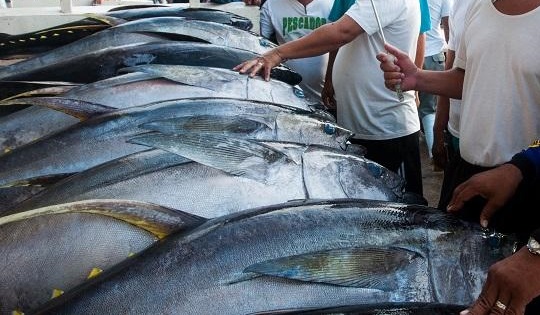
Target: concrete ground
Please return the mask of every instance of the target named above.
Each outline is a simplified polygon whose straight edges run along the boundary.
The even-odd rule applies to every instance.
[[[433,166],[427,152],[427,147],[423,135],[420,139],[420,148],[422,168],[423,188],[424,192],[424,196],[428,201],[428,206],[436,207],[438,203],[443,176],[443,172],[437,172],[433,171]]]

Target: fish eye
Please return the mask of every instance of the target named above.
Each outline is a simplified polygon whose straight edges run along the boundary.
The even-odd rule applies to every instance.
[[[336,133],[336,129],[335,125],[329,123],[325,123],[324,128],[324,132],[327,134],[332,135]]]

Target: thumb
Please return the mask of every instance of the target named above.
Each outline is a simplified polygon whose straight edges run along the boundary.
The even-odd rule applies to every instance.
[[[408,57],[408,55],[397,48],[391,45],[386,43],[384,46],[386,51],[390,54],[397,58],[398,60],[401,59]]]

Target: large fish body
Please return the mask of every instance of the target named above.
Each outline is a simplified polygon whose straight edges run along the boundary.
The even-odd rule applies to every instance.
[[[121,100],[125,103],[122,108],[140,105],[148,103],[175,99],[201,97],[226,97],[276,103],[299,108],[308,111],[315,102],[306,98],[301,88],[275,79],[266,81],[259,77],[250,77],[229,69],[199,65],[148,64],[123,69],[123,72],[135,72],[137,73],[123,75],[78,87],[63,94],[63,97],[81,100],[113,107],[117,107]]]
[[[161,141],[161,148],[168,146],[180,146],[191,152],[191,162],[179,160],[175,156],[161,150],[142,153],[90,169],[63,180],[17,206],[9,212],[17,212],[43,206],[80,200],[117,198],[149,202],[185,211],[201,217],[212,218],[250,208],[275,204],[297,199],[361,198],[379,200],[400,201],[402,197],[403,181],[398,175],[363,157],[326,147],[283,143],[264,144],[273,146],[278,150],[268,149],[258,144],[251,144],[238,140],[207,142],[211,135],[196,137],[183,135],[177,139],[157,135],[144,138]],[[238,150],[234,146],[250,146],[253,152]],[[210,145],[221,146],[224,150],[211,150]],[[256,150],[263,151],[264,158],[256,156]],[[202,141],[197,149],[195,141]]]
[[[265,52],[276,45],[252,33],[240,30],[234,27],[217,23],[170,17],[160,17],[133,21],[118,25],[93,34],[74,42],[57,48],[37,56],[5,67],[0,68],[0,80],[26,80],[28,75],[42,67],[53,65],[89,52],[93,52],[110,47],[132,44],[161,41],[167,37],[185,39],[204,42],[251,51],[258,54]],[[65,77],[64,80],[76,82]]]
[[[279,119],[286,113],[296,113],[300,114],[305,112],[294,108],[276,104],[232,99],[208,98],[210,99],[190,99],[165,102],[119,110],[92,118],[72,126],[52,135],[40,139],[0,156],[0,186],[5,186],[26,179],[79,172],[94,166],[147,148],[143,146],[125,142],[135,135],[149,130],[139,128],[141,124],[172,118],[183,118],[186,122],[196,114],[201,115],[232,117],[247,115],[256,116],[260,121],[255,123],[255,127],[260,126],[267,129],[279,128]],[[322,123],[318,134],[324,134],[336,145],[341,146],[350,136],[352,132],[330,123]]]
[[[133,71],[139,70],[149,73],[131,73],[85,85],[61,95],[66,98],[104,105],[116,108],[126,108],[155,102],[186,98],[205,97],[227,97],[284,104],[309,111],[310,102],[305,98],[299,88],[276,80],[264,81],[260,78],[251,78],[228,69],[189,66],[157,65],[152,64],[133,68]],[[0,153],[11,150],[49,134],[59,131],[78,122],[79,119],[57,110],[41,106],[33,106],[0,118]],[[26,104],[32,101],[21,99]]]
[[[203,66],[230,69],[246,60],[255,58],[258,54],[242,49],[213,44],[184,41],[175,42],[158,39],[148,42],[140,42],[129,40],[126,44],[123,40],[123,36],[140,36],[136,34],[120,32],[117,36],[121,39],[99,49],[85,50],[78,48],[80,42],[59,48],[44,55],[16,64],[0,69],[0,78],[4,74],[13,80],[69,81],[79,83],[89,83],[109,78],[116,75],[121,68],[147,64],[157,64]],[[294,85],[301,81],[301,75],[283,66],[279,66],[273,69],[271,73],[272,78]],[[116,37],[101,33],[84,38],[85,42],[99,41],[101,36],[113,41]],[[71,45],[76,46],[69,49]]]
[[[75,41],[111,26],[107,21],[97,19],[90,17],[81,20],[59,25],[29,33],[13,35],[7,34],[0,34],[0,58],[5,59],[29,56],[47,51],[55,48]]]
[[[183,17],[183,18],[213,22],[232,26],[247,31],[252,29],[253,25],[250,19],[230,12],[208,8],[198,8],[158,7],[132,8],[128,7],[121,7],[110,11],[105,14],[108,16],[128,20],[136,20],[146,18],[170,16]]]
[[[16,35],[0,34],[0,57],[4,58],[17,57],[42,53],[73,42],[97,32],[128,21],[149,18],[169,16],[182,17],[189,19],[213,22],[232,26],[244,30],[250,30],[253,25],[250,19],[228,12],[220,10],[205,8],[200,8],[196,9],[188,8],[150,6],[143,8],[134,8],[126,7],[113,11],[106,12],[106,16],[98,15],[94,15],[87,18],[65,24],[59,25],[29,33]]]
[[[381,202],[348,200],[263,208],[209,221],[187,234],[172,235],[160,245],[149,249],[123,268],[54,301],[42,312],[56,314],[111,313],[120,314],[147,313],[208,314],[247,314],[297,308],[301,309],[395,302],[431,302],[469,305],[479,295],[489,265],[511,253],[512,245],[510,241],[498,248],[491,248],[483,237],[478,225],[460,221],[437,209]]]

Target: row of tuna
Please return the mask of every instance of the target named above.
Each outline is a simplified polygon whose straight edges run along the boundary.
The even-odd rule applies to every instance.
[[[365,150],[348,142],[353,132],[338,125],[330,113],[303,93],[300,75],[283,65],[273,70],[270,82],[235,73],[232,67],[275,46],[250,31],[251,21],[225,11],[171,7],[144,7],[119,10],[30,34],[0,36],[0,57],[6,59],[16,57],[23,59],[0,68],[0,169],[0,314],[271,314],[275,313],[434,314],[457,314],[479,294],[488,266],[511,253],[513,243],[510,236],[490,247],[478,226],[458,220],[430,207],[415,205],[414,197],[404,193],[402,177],[364,157]]]

